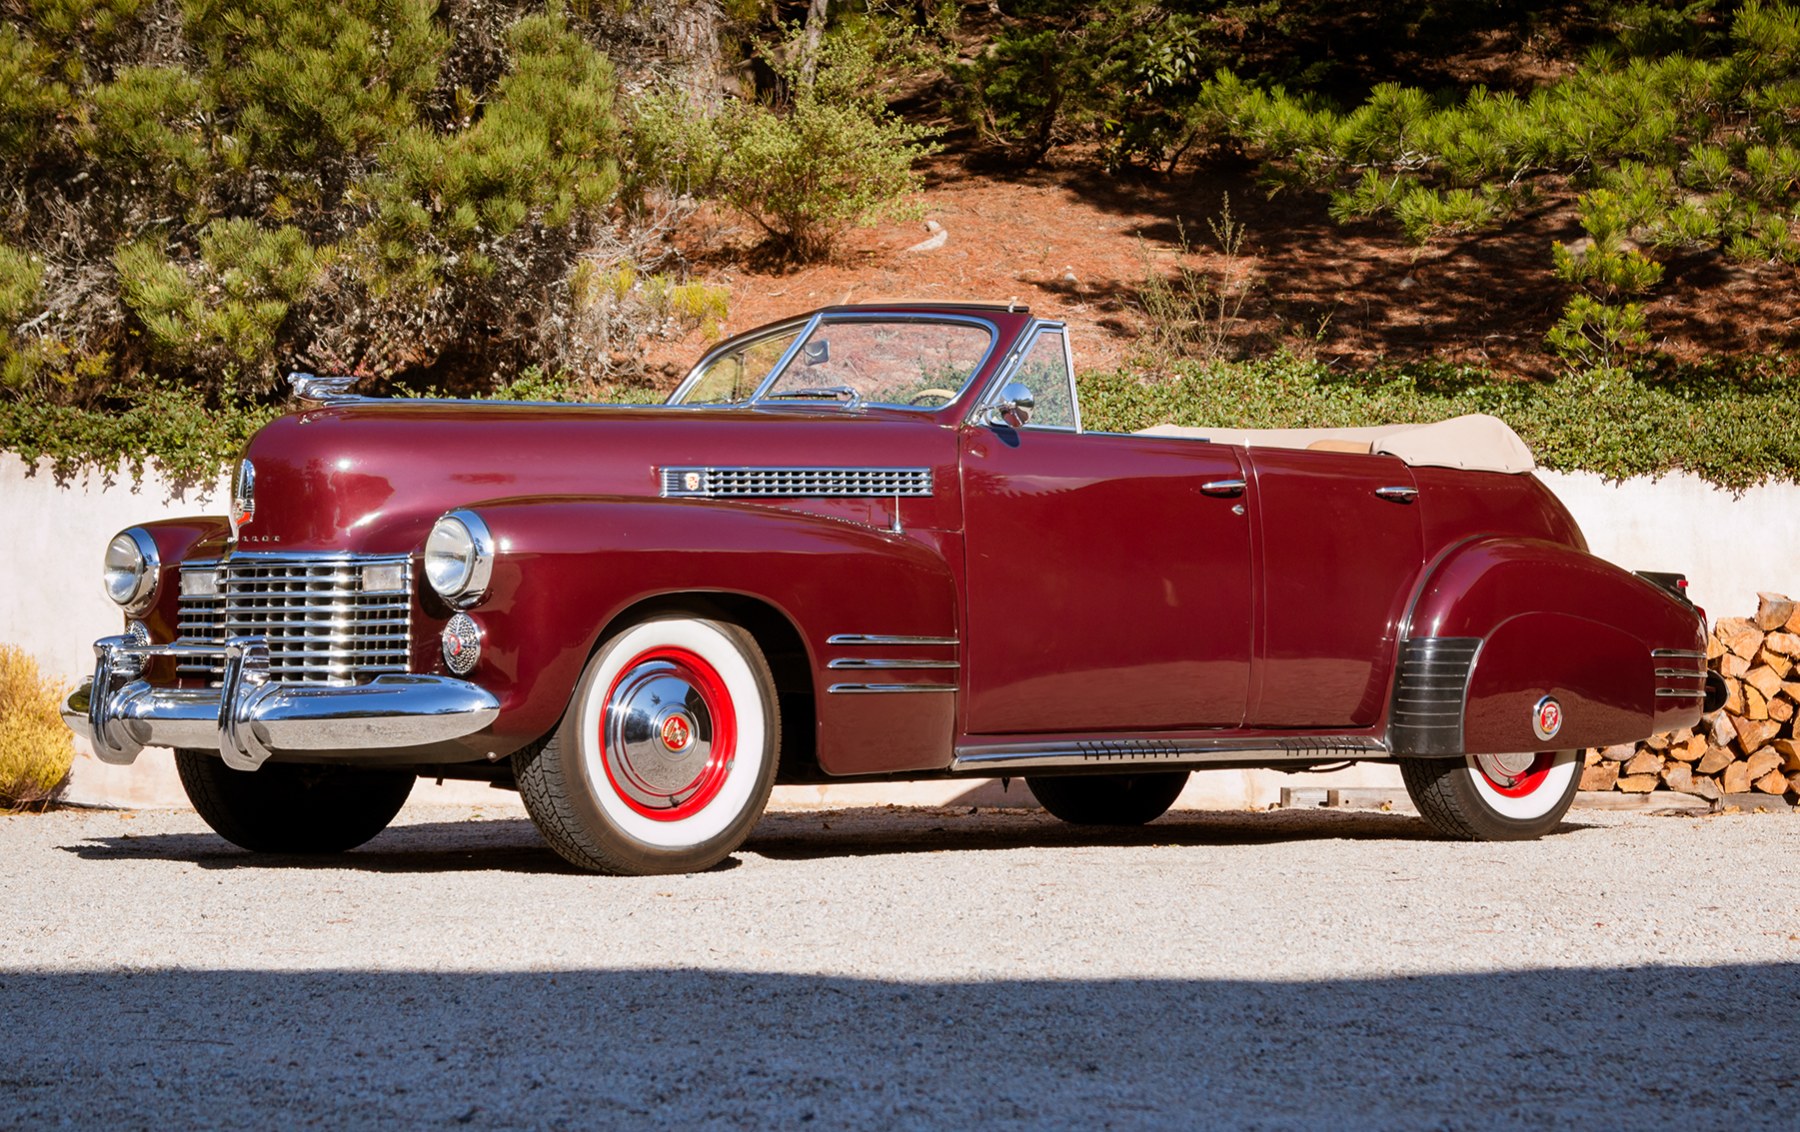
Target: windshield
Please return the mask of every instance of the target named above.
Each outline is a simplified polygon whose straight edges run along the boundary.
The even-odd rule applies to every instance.
[[[917,318],[838,318],[821,320],[795,349],[799,328],[787,328],[732,348],[709,360],[675,397],[676,404],[733,404],[754,401],[825,401],[852,407],[870,404],[925,410],[940,408],[956,398],[981,366],[991,347],[995,332],[984,323]],[[788,362],[772,380],[766,380],[785,355]]]

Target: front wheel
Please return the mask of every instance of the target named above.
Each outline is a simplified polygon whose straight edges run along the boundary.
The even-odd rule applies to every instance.
[[[557,853],[579,868],[625,876],[693,872],[716,865],[744,841],[767,804],[779,757],[779,718],[772,676],[754,638],[738,625],[696,618],[666,617],[642,622],[614,636],[591,658],[559,726],[548,742],[513,755],[515,776],[526,808],[545,839]]]
[[[216,752],[176,749],[175,762],[184,789],[202,819],[219,835],[244,849],[267,853],[324,854],[343,852],[366,842],[386,828],[406,802],[417,776],[411,772],[330,765],[267,763],[253,772],[229,769]]]
[[[1138,826],[1158,818],[1173,805],[1188,781],[1188,771],[1108,774],[1082,774],[1059,776],[1027,776],[1025,781],[1031,792],[1050,814],[1066,822],[1083,825]]]
[[[1427,822],[1437,833],[1463,841],[1533,840],[1557,828],[1572,803],[1579,784],[1579,760],[1574,750],[1515,754],[1467,755],[1460,759],[1399,759],[1407,792]]]

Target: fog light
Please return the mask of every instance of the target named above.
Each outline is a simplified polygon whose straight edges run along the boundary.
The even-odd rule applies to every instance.
[[[180,591],[183,597],[208,597],[217,596],[220,591],[218,571],[211,567],[196,569],[182,569],[180,576]]]
[[[467,614],[457,613],[447,623],[442,635],[442,652],[445,664],[455,674],[464,675],[471,671],[478,661],[481,649],[481,632],[479,626]]]
[[[378,563],[361,566],[361,588],[363,593],[377,593],[404,592],[406,588],[406,565],[402,563]]]

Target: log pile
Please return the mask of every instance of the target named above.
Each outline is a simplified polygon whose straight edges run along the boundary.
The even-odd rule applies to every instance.
[[[1764,593],[1754,618],[1722,618],[1714,627],[1707,646],[1708,666],[1724,678],[1728,692],[1724,708],[1703,719],[1697,728],[1656,735],[1642,742],[1586,751],[1580,789],[1646,794],[1661,789],[1695,795],[1715,802],[1727,795],[1755,794],[1784,797],[1791,803],[1800,797],[1800,619],[1800,603],[1783,595]]]

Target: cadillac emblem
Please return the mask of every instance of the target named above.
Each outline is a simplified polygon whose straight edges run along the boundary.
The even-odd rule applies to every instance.
[[[1550,740],[1559,732],[1563,722],[1563,713],[1560,703],[1554,697],[1546,696],[1538,701],[1533,710],[1533,730],[1539,740]]]
[[[255,512],[255,471],[253,463],[246,459],[241,462],[237,476],[229,518],[234,539],[242,527],[253,519]]]
[[[677,713],[669,716],[663,723],[660,730],[660,738],[665,748],[674,753],[685,751],[693,742],[692,725],[684,715]]]

